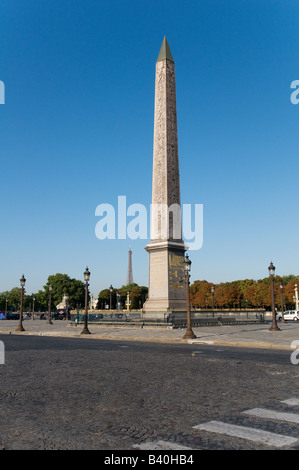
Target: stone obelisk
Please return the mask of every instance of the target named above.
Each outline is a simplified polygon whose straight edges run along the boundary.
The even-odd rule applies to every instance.
[[[186,248],[182,240],[178,146],[175,74],[175,64],[166,37],[164,38],[156,64],[155,91],[154,134],[153,153],[153,172],[151,218],[151,239],[146,248],[149,254],[149,296],[143,307],[143,312],[160,312],[174,310],[186,310],[186,286],[184,281],[184,255]]]

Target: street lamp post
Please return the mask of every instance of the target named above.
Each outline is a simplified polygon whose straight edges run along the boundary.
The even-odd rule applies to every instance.
[[[274,285],[275,267],[271,261],[269,268],[268,266],[269,273],[271,280],[271,287],[272,307],[272,324],[269,330],[270,331],[280,331],[280,329],[277,325],[275,307],[274,287]]]
[[[5,321],[7,318],[7,313],[8,299],[6,299],[5,304]]]
[[[279,286],[280,287],[280,291],[281,305],[281,320],[284,324],[285,322],[283,308],[283,283],[281,280]]]
[[[65,299],[65,320],[68,320],[68,307],[69,309],[68,304],[68,296],[66,296]]]
[[[117,291],[116,295],[117,301],[117,309],[118,311],[121,310],[120,303],[120,295]]]
[[[21,296],[20,307],[19,322],[18,326],[16,329],[16,331],[25,331],[25,330],[22,324],[23,317],[22,313],[23,311],[23,304],[24,288],[26,280],[23,273],[21,280],[20,278],[21,290]]]
[[[111,284],[109,288],[110,296],[110,311],[112,308],[112,297],[113,287]]]
[[[212,300],[212,304],[213,316],[214,318],[214,307],[215,309],[214,304],[214,296],[215,288],[213,285],[211,288]]]
[[[90,278],[90,273],[88,269],[88,267],[86,267],[86,269],[84,273],[85,285],[85,305],[84,322],[84,326],[82,331],[81,334],[90,334],[90,332],[88,328],[88,282]]]
[[[51,299],[52,291],[52,287],[53,286],[49,285],[49,295],[48,312],[48,317],[47,324],[53,324],[51,320]]]
[[[35,297],[33,297],[32,312],[32,320],[34,320],[34,315],[35,301]]]
[[[297,311],[299,308],[298,293],[298,289],[297,284],[296,282],[294,286],[295,296],[294,298],[295,302],[295,310]]]
[[[191,326],[191,322],[190,301],[190,297],[189,282],[191,266],[191,260],[190,260],[188,255],[186,255],[185,258],[184,262],[185,266],[184,265],[185,271],[186,284],[187,304],[187,329],[185,334],[182,339],[191,339],[196,338],[196,336],[192,330]]]

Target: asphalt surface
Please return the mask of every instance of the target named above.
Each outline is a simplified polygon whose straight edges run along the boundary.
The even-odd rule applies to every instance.
[[[199,344],[134,341],[106,340],[89,337],[63,337],[21,334],[0,335],[0,339],[5,345],[5,364],[0,366],[0,446],[5,450],[101,450],[116,454],[124,450],[134,455],[137,450],[163,448],[179,451],[210,450],[258,450],[275,448],[266,442],[256,442],[195,428],[213,422],[240,426],[287,437],[296,440],[290,445],[281,444],[282,449],[298,449],[298,424],[263,419],[244,414],[244,411],[258,408],[278,412],[299,410],[281,402],[290,398],[298,399],[298,368],[290,362],[290,352],[286,350],[239,347]]]
[[[32,319],[23,319],[24,332],[17,332],[18,320],[0,320],[0,334],[37,335],[45,336],[68,337],[96,339],[112,339],[126,341],[143,341],[173,343],[190,343],[239,346],[244,347],[272,349],[282,349],[291,350],[299,347],[299,322],[295,322],[277,323],[281,331],[269,331],[271,323],[255,324],[234,325],[214,326],[207,326],[192,328],[197,339],[191,340],[183,340],[186,329],[171,329],[163,326],[157,327],[145,327],[141,328],[126,326],[118,327],[97,325],[90,323],[88,326],[90,333],[89,335],[82,335],[83,325],[72,325],[69,321],[59,320],[53,320],[53,324],[48,324],[46,320]],[[298,346],[294,342],[298,341]]]
[[[243,414],[249,410],[265,410],[272,413],[295,412],[297,408],[283,402],[288,399],[298,400],[298,367],[290,362],[291,352],[299,342],[299,325],[295,323],[280,324],[281,331],[269,331],[270,324],[236,325],[194,328],[195,340],[183,340],[185,330],[175,330],[158,327],[154,328],[108,327],[89,325],[90,335],[82,335],[83,325],[71,326],[68,321],[54,320],[51,326],[46,320],[24,319],[24,332],[16,332],[18,321],[0,321],[0,341],[5,347],[5,362],[0,367],[0,449],[11,450],[100,450],[117,455],[117,451],[136,452],[140,449],[171,448],[188,452],[192,450],[268,450],[276,447],[264,441],[257,442],[199,428],[216,422],[219,430],[221,426],[240,426],[293,440],[291,444],[280,443],[283,449],[299,450],[299,424]]]

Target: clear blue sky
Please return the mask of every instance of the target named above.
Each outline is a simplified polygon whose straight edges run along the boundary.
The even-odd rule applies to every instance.
[[[205,279],[215,283],[247,278],[259,279],[268,276],[268,264],[273,261],[278,275],[298,274],[299,244],[298,187],[299,107],[290,103],[290,82],[299,79],[299,5],[297,0],[52,0],[11,0],[0,5],[0,79],[5,85],[5,104],[0,107],[1,204],[0,292],[18,285],[23,272],[27,280],[26,290],[29,294],[43,288],[49,275],[61,272],[82,280],[85,266],[91,270],[90,290],[94,295],[111,284],[117,288],[126,283],[128,248],[132,247],[134,281],[141,285],[148,284],[148,253],[143,249],[149,240],[98,240],[95,235],[97,205],[104,203],[117,204],[117,195],[126,195],[128,203],[151,204],[155,63],[165,34],[168,40],[176,66],[177,107],[181,188],[182,203],[204,204],[204,242],[201,250],[189,252],[192,263],[192,280]]]

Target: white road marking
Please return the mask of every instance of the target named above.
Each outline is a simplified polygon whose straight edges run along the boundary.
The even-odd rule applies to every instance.
[[[141,444],[133,445],[133,448],[135,448],[143,450],[192,450],[192,449],[188,447],[182,446],[178,444],[166,441],[160,440],[156,441],[152,441],[145,442]]]
[[[192,427],[195,429],[227,435],[240,438],[245,439],[267,445],[277,447],[281,447],[292,444],[299,439],[292,437],[273,433],[266,431],[261,430],[254,428],[234,425],[217,421],[211,421],[209,422],[194,426]]]
[[[274,419],[282,421],[286,421],[299,424],[299,414],[282,412],[279,412],[272,410],[258,408],[254,408],[243,412],[242,413],[247,415],[256,416],[260,418]]]
[[[194,344],[198,343],[196,344],[209,344],[213,345],[214,343],[214,341],[210,340],[198,340],[192,339],[187,341],[189,342],[188,343]]]
[[[299,399],[297,398],[289,398],[291,399],[287,399],[280,402],[283,403],[284,403],[288,405],[294,406],[299,405]]]

